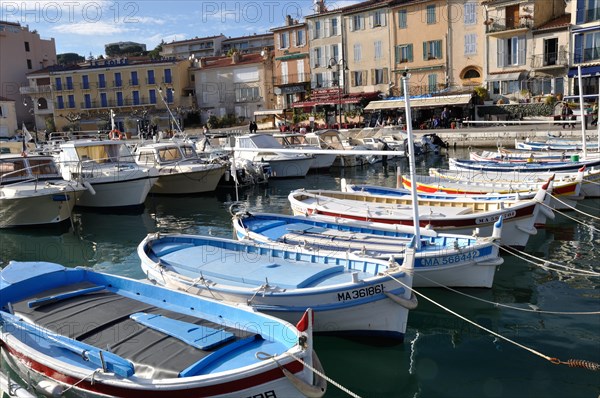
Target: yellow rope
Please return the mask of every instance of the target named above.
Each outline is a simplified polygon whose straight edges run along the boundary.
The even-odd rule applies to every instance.
[[[582,221],[574,217],[570,216],[565,213],[555,209],[553,207],[542,202],[537,202],[557,213],[561,214],[561,215],[570,219],[575,222],[590,228],[596,232],[600,232],[600,230],[590,225],[589,225]],[[586,213],[582,213],[592,218],[597,218],[594,216],[592,216]]]
[[[499,333],[493,331],[480,325],[440,304],[421,293],[416,291],[392,275],[391,274],[387,274],[390,278],[411,291],[435,305],[465,321],[499,338],[534,354],[555,364],[566,364],[572,367],[581,367],[587,369],[596,371],[600,370],[600,365],[589,361],[581,360],[569,360],[564,362],[559,359],[551,357],[499,334]]]
[[[594,216],[590,214],[584,212],[575,208],[575,207],[570,205],[558,198],[558,197],[551,194],[550,195],[553,199],[567,207],[572,210],[591,218],[598,220],[600,220],[600,217]]]

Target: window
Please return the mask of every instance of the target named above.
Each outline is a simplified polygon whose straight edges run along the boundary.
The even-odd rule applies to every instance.
[[[75,102],[74,95],[68,95],[68,107],[71,108],[75,108]]]
[[[407,10],[399,10],[398,13],[398,28],[402,29],[406,29],[407,27]]]
[[[321,21],[318,20],[314,22],[313,39],[317,39],[321,37]]]
[[[90,88],[89,81],[89,76],[87,75],[82,75],[82,88],[84,89],[88,89]]]
[[[427,24],[435,24],[436,22],[436,6],[434,5],[428,5],[426,8],[426,20]]]
[[[469,55],[476,54],[477,46],[476,39],[477,41],[477,35],[476,33],[472,33],[470,34],[466,34],[464,38],[465,42],[464,43],[464,53],[465,55]]]
[[[400,63],[411,62],[413,61],[413,45],[411,44],[403,44],[396,46],[395,53],[395,57],[396,63]]]
[[[73,90],[73,81],[72,76],[67,76],[66,79],[66,89],[69,90]]]
[[[147,83],[150,84],[155,84],[155,79],[154,70],[148,70],[147,73]]]
[[[586,62],[600,59],[600,32],[593,32],[585,34],[584,39],[583,58],[583,62]]]
[[[0,117],[3,117],[4,115],[4,110],[2,109],[4,109],[1,105],[0,107]]]
[[[121,92],[116,92],[116,96],[117,106],[122,106],[124,105],[123,98],[123,93]]]
[[[476,24],[476,3],[472,2],[469,2],[464,4],[464,24],[467,25],[471,25]]]
[[[139,91],[135,90],[136,91],[132,91],[133,106],[134,105],[140,105],[140,100]]]
[[[62,79],[60,77],[56,77],[55,80],[55,88],[57,91],[61,91],[62,89]]]
[[[374,56],[375,60],[379,60],[382,59],[382,42],[380,41],[375,41],[374,44]]]
[[[380,10],[376,11],[372,14],[372,27],[378,27],[385,26],[386,24],[385,18],[385,14]]]
[[[339,34],[338,29],[338,19],[336,18],[332,18],[330,21],[331,28],[330,31],[331,36],[334,36]]]
[[[498,81],[493,81],[495,82],[491,82],[491,86],[490,90],[492,94],[500,94],[500,82]]]
[[[164,83],[172,83],[172,77],[171,70],[170,68],[166,68],[164,71]]]
[[[91,96],[90,94],[85,94],[84,97],[84,106],[87,110],[88,109],[92,107]]]
[[[121,87],[122,85],[122,80],[121,73],[119,72],[115,72],[114,75],[114,80],[115,78],[114,85],[116,87]]]
[[[354,61],[357,62],[361,61],[361,44],[354,44],[353,49]]]
[[[431,41],[423,42],[423,59],[426,60],[438,59],[442,59],[442,40]]]
[[[281,71],[280,69],[281,77],[281,84],[288,84],[288,63],[285,61],[284,60],[281,64]]]
[[[259,87],[238,87],[236,90],[236,101],[239,102],[244,102],[253,101],[260,97],[259,91]]]
[[[317,73],[316,72],[315,77],[313,80],[314,84],[313,88],[319,88],[323,87],[323,74],[321,73]]]
[[[29,59],[27,59],[27,67],[28,69],[32,69],[32,61]]]
[[[305,31],[301,29],[300,29],[295,32],[295,43],[296,47],[300,47],[305,45],[306,44],[305,35]]]
[[[352,80],[351,85],[356,87],[357,86],[363,86],[365,83],[363,77],[363,71],[353,71],[351,76]]]
[[[553,38],[544,40],[544,59],[543,66],[555,65],[557,64],[558,56],[558,38]]]
[[[520,91],[519,85],[519,81],[517,80],[511,80],[509,81],[501,81],[502,85],[501,86],[503,95],[504,94],[508,94],[515,93],[519,91]]]
[[[101,107],[108,107],[107,94],[105,93],[100,93],[100,97]]]
[[[24,43],[25,47],[25,51],[28,52],[30,52],[30,46],[29,42],[25,41]]]
[[[463,77],[463,79],[473,79],[480,78],[481,76],[479,72],[477,70],[473,69],[468,69],[470,70],[466,71]]]
[[[98,77],[98,87],[100,88],[104,88],[106,87],[106,83],[105,76],[104,74],[99,74]]]
[[[315,67],[319,67],[322,66],[322,49],[319,47],[317,47],[313,49],[314,59],[314,65]]]
[[[352,22],[352,29],[350,30],[354,31],[364,29],[363,23],[363,19],[361,15],[354,15],[351,20]]]
[[[330,46],[330,50],[331,58],[333,58],[337,61],[336,62],[341,58],[339,52],[339,46],[336,44],[334,44]]]
[[[497,39],[497,66],[500,67],[515,65],[525,65],[526,47],[525,35],[505,39]]]
[[[135,86],[139,85],[138,76],[138,72],[136,71],[131,71],[131,85]]]
[[[64,99],[62,95],[58,95],[60,96],[57,96],[57,108],[60,109],[64,109]]]
[[[171,104],[172,102],[173,104],[174,94],[173,89],[171,88],[167,88],[166,93],[167,103]]]
[[[429,74],[428,77],[428,92],[436,92],[437,90],[437,74]]]
[[[282,49],[287,49],[289,46],[289,33],[287,32],[283,32],[279,34],[279,48]]]
[[[149,92],[149,100],[150,104],[155,104],[157,103],[156,96],[156,90],[154,89],[150,89]]]
[[[576,24],[581,24],[596,21],[600,18],[600,0],[578,0],[577,3],[576,20]]]
[[[298,76],[297,82],[302,82],[306,81],[305,76],[304,60],[301,59],[296,61],[297,65],[296,65]]]
[[[371,80],[372,84],[376,85],[379,84],[385,84],[388,82],[387,69],[388,68],[383,68],[381,69],[373,69],[372,71]]]

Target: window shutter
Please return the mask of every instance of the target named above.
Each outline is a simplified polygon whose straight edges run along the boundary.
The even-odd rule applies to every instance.
[[[470,54],[470,48],[471,36],[468,34],[464,36],[464,54]]]
[[[369,27],[372,28],[374,27],[374,20],[375,18],[374,13],[369,13],[371,14],[368,14],[369,23]]]
[[[427,42],[423,42],[423,60],[427,60],[428,59],[427,46]]]
[[[371,85],[375,85],[375,70],[373,69],[372,68],[370,72],[371,78]]]
[[[583,62],[583,34],[576,34],[575,37],[574,53],[573,62],[575,63],[579,63]]]
[[[387,68],[383,68],[383,83],[387,84],[389,81],[389,77],[388,68],[386,67]]]
[[[330,36],[331,28],[331,22],[330,20],[326,20],[324,24],[324,36],[322,37],[328,37]]]
[[[367,84],[367,79],[369,74],[367,70],[365,70],[361,72],[362,77],[361,81],[361,85],[364,86],[368,85]]]
[[[298,45],[297,40],[297,31],[292,31],[290,32],[291,38],[291,44],[295,47],[299,46]]]
[[[395,62],[396,64],[400,63],[400,46],[395,46]]]
[[[353,73],[351,73],[351,85],[352,87],[356,86],[355,78],[355,74]]]
[[[435,46],[436,44],[436,57],[442,59],[443,59],[443,55],[442,40],[437,40]]]
[[[409,44],[407,49],[407,53],[408,61],[411,62],[413,61],[413,44]]]
[[[387,24],[386,17],[387,19],[387,13],[383,12],[382,11],[381,18],[381,24],[382,26],[386,26]]]
[[[354,20],[352,16],[348,18],[349,27],[349,31],[354,31]]]
[[[497,67],[502,68],[500,67],[504,67],[505,63],[504,61],[505,55],[505,40],[501,39],[497,39]]]
[[[344,58],[342,52],[342,45],[343,44],[339,43],[337,45],[338,49],[338,53],[337,51],[338,57],[339,59],[343,59]]]
[[[518,36],[518,64],[521,65],[525,65],[526,61],[526,42],[524,34],[523,36]]]
[[[279,35],[275,35],[275,48],[276,48],[280,49],[281,47],[280,43],[280,39]]]
[[[309,38],[314,39],[314,35],[313,24],[311,23],[309,23],[308,28],[308,36]]]

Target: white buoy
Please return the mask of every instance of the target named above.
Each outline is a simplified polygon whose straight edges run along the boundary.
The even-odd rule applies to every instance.
[[[97,194],[96,193],[96,192],[92,186],[88,181],[84,181],[83,180],[82,185],[85,186],[88,191],[93,195]]]

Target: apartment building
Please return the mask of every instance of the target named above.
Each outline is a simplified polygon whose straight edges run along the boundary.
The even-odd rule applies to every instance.
[[[190,108],[193,104],[193,89],[189,87],[188,76],[189,60],[179,61],[173,58],[153,60],[145,57],[132,57],[117,59],[94,60],[81,64],[67,67],[53,66],[28,74],[29,85],[21,90],[38,99],[39,106],[35,111],[36,120],[41,121],[49,116],[53,117],[56,130],[60,131],[75,123],[80,130],[93,131],[106,128],[110,110],[115,111],[117,128],[122,131],[132,130],[125,125],[126,119],[137,119],[156,116],[162,120],[161,127],[168,127],[170,119],[166,104],[172,109]]]
[[[29,98],[27,93],[21,93],[20,87],[27,84],[27,73],[52,65],[56,64],[57,60],[55,43],[54,39],[42,39],[36,30],[29,30],[28,26],[22,26],[18,23],[0,21],[0,96],[10,99],[15,101],[16,116],[19,123],[26,122],[30,123],[34,121],[32,111],[37,105],[32,98]]]
[[[191,68],[197,100],[197,106],[200,111],[201,122],[206,123],[212,115],[222,117],[228,115],[234,115],[241,120],[247,120],[253,117],[255,111],[273,107],[274,95],[272,91],[273,71],[273,53],[265,49],[260,53],[242,54],[236,50],[229,56],[196,59],[193,68]]]
[[[599,85],[600,73],[600,0],[571,0],[571,14],[572,52],[571,67],[568,72],[570,92],[576,95],[579,95],[578,70],[581,66],[583,94],[591,96],[598,95],[600,89]]]
[[[482,4],[483,0],[461,0],[453,2],[449,10],[449,18],[447,47],[448,69],[448,87],[451,92],[465,92],[483,84],[484,78],[485,43],[485,34],[483,22],[485,18],[485,10]]]
[[[450,72],[448,68],[448,48],[449,13],[448,2],[441,0],[428,0],[426,1],[416,1],[400,2],[392,6],[393,26],[393,35],[394,53],[392,81],[398,89],[402,86],[401,77],[403,72],[408,71],[411,76],[409,90],[409,95],[417,95],[437,93],[448,87]],[[404,94],[401,89],[397,93]]]
[[[275,95],[275,109],[288,109],[292,108],[293,104],[304,100],[310,83],[310,74],[308,34],[307,24],[293,20],[288,14],[284,26],[271,29],[273,33],[275,45],[273,69],[273,91]]]
[[[487,47],[486,70],[488,90],[492,98],[497,99],[503,97],[510,99],[520,99],[521,95],[530,90],[533,69],[532,62],[536,55],[544,55],[540,51],[539,46],[534,46],[534,31],[565,14],[565,4],[563,0],[533,0],[525,1],[503,0],[490,0],[483,3],[487,11],[485,20]],[[541,38],[543,42],[544,37],[540,31]]]
[[[272,33],[267,33],[263,34],[255,34],[244,36],[227,38],[222,41],[220,55],[226,55],[230,54],[230,51],[235,50],[242,54],[249,53],[259,53],[264,50],[271,51],[274,49],[274,38]]]
[[[199,59],[203,57],[210,57],[220,55],[222,50],[222,41],[228,38],[222,34],[219,35],[200,38],[196,37],[191,39],[177,41],[173,41],[169,43],[163,44],[160,56],[168,58],[174,57],[177,59],[185,59],[194,58]]]

